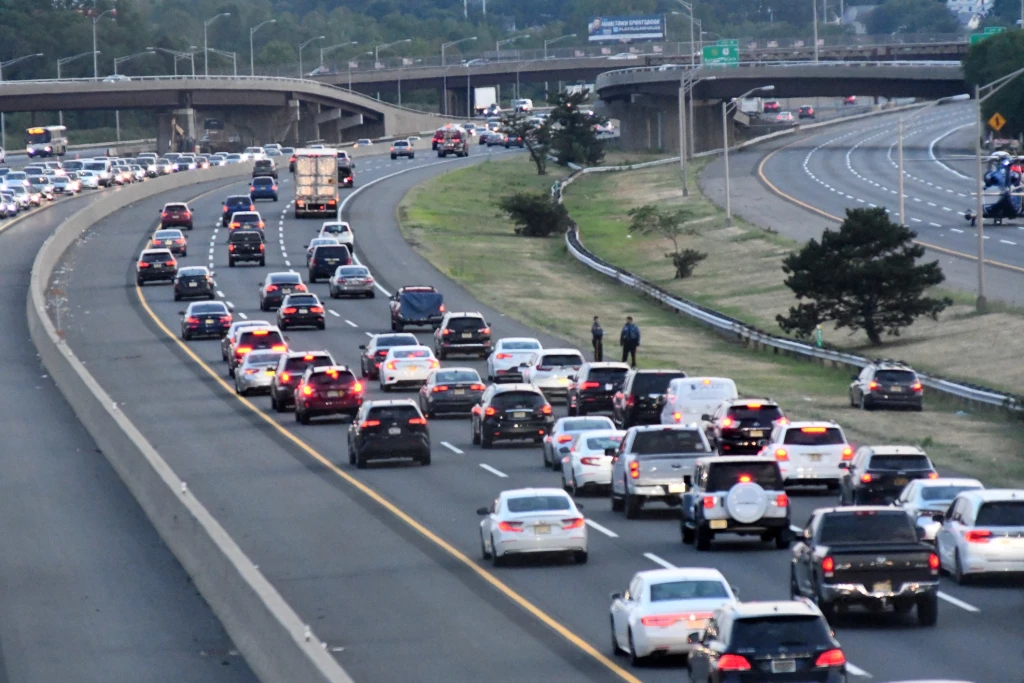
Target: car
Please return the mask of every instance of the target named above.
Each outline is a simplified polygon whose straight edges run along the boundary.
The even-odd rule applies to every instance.
[[[256,262],[261,266],[266,266],[265,255],[266,249],[264,233],[262,230],[250,229],[239,229],[230,233],[228,240],[228,257],[229,267],[234,267],[240,262]]]
[[[709,550],[713,539],[720,534],[737,534],[743,536],[757,536],[761,541],[773,542],[778,549],[788,548],[791,540],[791,516],[789,500],[784,488],[781,471],[777,463],[758,456],[717,456],[700,458],[696,461],[688,490],[681,496],[680,513],[680,527],[683,544],[695,544],[697,551]]]
[[[576,379],[568,383],[566,399],[569,416],[584,415],[595,412],[612,410],[613,396],[620,390],[630,369],[629,364],[616,362],[585,362],[576,374]]]
[[[325,329],[325,311],[323,305],[315,294],[309,293],[293,293],[285,296],[278,309],[277,324],[281,330],[297,327],[314,327],[320,330]]]
[[[596,489],[607,490],[611,485],[613,455],[608,453],[616,451],[626,432],[619,430],[598,429],[579,432],[575,434],[568,453],[560,459],[562,485],[565,490],[575,497]]]
[[[755,681],[759,683],[796,680],[819,683],[846,683],[846,657],[824,615],[808,600],[789,601],[754,601],[729,603],[714,611],[704,629],[698,634],[688,636],[691,646],[687,661],[689,680],[722,683],[734,681]]]
[[[768,440],[759,453],[762,457],[773,458],[779,463],[786,486],[824,484],[831,489],[839,489],[841,476],[846,470],[841,466],[852,461],[854,453],[840,426],[832,421],[788,421],[784,424],[776,424]]]
[[[814,108],[810,105],[801,105],[798,110],[798,117],[801,119],[808,118],[813,119],[816,117]]]
[[[221,338],[221,346],[222,360],[228,361],[233,353],[233,347],[241,331],[245,329],[262,327],[269,328],[274,327],[269,321],[261,320],[240,320],[232,322],[225,336]]]
[[[270,177],[276,180],[278,177],[278,171],[275,163],[273,159],[266,158],[264,159],[257,159],[254,163],[252,173],[252,178],[263,177]]]
[[[532,338],[502,338],[495,343],[487,362],[487,380],[493,382],[499,382],[506,381],[520,383],[524,382],[520,365],[528,361],[535,353],[543,348],[539,340]]]
[[[146,180],[146,171],[142,166],[135,164],[128,166],[133,178],[133,182],[142,182]]]
[[[26,209],[30,207],[30,196],[27,189],[23,186],[19,185],[14,185],[10,186],[6,186],[6,191],[10,193],[18,204],[21,209]]]
[[[564,491],[553,488],[525,488],[502,491],[489,507],[478,508],[477,513],[485,518],[480,523],[481,554],[485,560],[490,559],[495,567],[505,565],[510,555],[525,554],[552,554],[569,555],[578,565],[588,562],[588,539],[586,523],[576,504]]]
[[[291,271],[269,273],[259,287],[259,306],[261,311],[270,311],[280,307],[285,297],[294,293],[304,293],[308,291],[299,274]]]
[[[249,189],[251,201],[254,203],[260,199],[269,199],[275,202],[279,201],[277,180],[273,177],[267,176],[259,176],[253,178]]]
[[[74,195],[73,183],[67,176],[55,176],[52,181],[54,194],[57,195]]]
[[[226,155],[222,154],[213,154],[209,156],[210,165],[214,167],[220,167],[226,165]]]
[[[729,583],[717,569],[709,568],[679,567],[675,568],[639,571],[631,578],[626,591],[612,593],[610,611],[612,648],[615,654],[626,654],[634,667],[655,656],[687,655],[693,646],[690,641],[691,636],[699,636],[714,612],[725,605],[737,603],[738,599]]]
[[[673,424],[701,422],[703,416],[713,412],[723,401],[737,399],[738,395],[735,383],[732,379],[717,377],[690,377],[672,380],[669,385],[660,418],[661,424]]]
[[[485,65],[490,63],[490,60],[483,58],[476,58],[478,59],[473,59],[465,62],[465,66],[469,67],[472,66],[480,66]]]
[[[446,158],[449,154],[453,154],[458,157],[464,157],[468,156],[470,147],[469,136],[465,131],[460,128],[452,128],[445,130],[441,139],[437,142],[436,149],[438,158]]]
[[[424,383],[430,371],[439,368],[440,364],[434,356],[432,351],[429,347],[418,345],[412,346],[394,346],[390,347],[379,369],[378,377],[380,389],[385,392],[395,388],[412,385],[418,386]]]
[[[525,147],[525,143],[522,135],[505,134],[504,139],[504,146],[507,150],[512,147],[517,147],[521,149]]]
[[[5,191],[0,192],[0,200],[6,207],[7,213],[9,217],[15,216],[20,212],[22,208],[13,192],[10,192],[5,190]]]
[[[245,148],[243,153],[247,160],[257,161],[266,160],[266,155],[265,150],[261,147],[254,146]]]
[[[235,391],[238,395],[245,396],[255,393],[268,393],[280,358],[285,354],[281,352],[260,350],[246,354],[241,364],[236,370],[234,376]]]
[[[303,245],[306,249],[306,262],[307,268],[313,252],[316,247],[321,245],[340,244],[334,237],[317,237],[310,241],[309,245]]]
[[[415,159],[415,151],[412,144],[407,140],[395,140],[392,144],[390,150],[391,159],[394,160],[401,156],[411,159]]]
[[[54,198],[54,188],[48,177],[41,175],[30,175],[28,178],[29,189],[33,194],[38,193],[42,198],[52,202]]]
[[[768,442],[768,438],[776,425],[789,422],[776,402],[770,399],[735,398],[722,401],[713,413],[702,416],[708,436],[720,455],[734,455],[757,454]]]
[[[625,429],[635,425],[658,424],[665,401],[668,388],[672,380],[687,377],[686,373],[681,370],[671,369],[642,370],[635,369],[629,372],[624,380],[622,389],[613,396],[612,418],[618,428]]]
[[[549,397],[566,395],[570,383],[576,379],[576,374],[585,362],[582,354],[578,349],[564,348],[546,349],[536,352],[521,366],[522,382],[533,384],[542,390]]]
[[[295,421],[307,426],[313,417],[329,415],[349,415],[354,419],[363,403],[365,386],[344,364],[330,366],[308,366],[293,391],[295,410]]]
[[[490,385],[482,396],[478,404],[472,408],[472,443],[489,449],[496,440],[532,440],[538,444],[543,443],[544,437],[551,432],[554,422],[552,407],[541,391],[531,384]]]
[[[266,225],[260,213],[256,211],[235,211],[228,225],[228,237],[230,240],[230,234],[235,231],[242,229],[246,229],[264,231]]]
[[[165,281],[173,282],[177,275],[177,262],[170,250],[163,248],[158,249],[146,249],[141,252],[136,264],[136,286],[143,286],[146,282]]]
[[[843,102],[844,105],[857,105],[857,97],[852,95],[844,97]]]
[[[849,399],[851,407],[858,407],[864,410],[871,410],[880,407],[906,407],[916,411],[923,411],[923,386],[915,371],[903,362],[878,359],[865,366],[858,375],[853,376],[849,389]]]
[[[358,347],[361,352],[360,368],[362,377],[366,378],[375,379],[379,377],[379,369],[391,346],[417,346],[419,342],[415,335],[408,333],[400,333],[398,334],[379,334],[371,336],[369,343]]]
[[[187,341],[195,338],[208,337],[222,338],[226,335],[232,323],[232,313],[226,304],[221,302],[193,302],[183,311],[178,311],[181,318],[180,332],[182,340]]]
[[[533,113],[534,105],[532,99],[526,98],[519,99],[513,99],[510,103],[515,112],[529,113]]]
[[[361,265],[348,265],[346,266],[339,266],[329,280],[329,293],[332,298],[339,298],[344,295],[363,296],[374,299],[376,284],[368,268]]]
[[[96,173],[86,170],[76,172],[81,183],[83,189],[99,189],[100,185],[100,178]]]
[[[419,392],[419,407],[426,416],[431,418],[440,413],[470,413],[474,405],[478,403],[486,387],[475,369],[466,367],[437,368],[430,372]]]
[[[544,468],[561,469],[563,458],[568,455],[572,443],[577,435],[582,432],[596,430],[615,430],[610,418],[603,416],[588,416],[586,417],[563,417],[558,419],[543,440],[542,445],[542,460]]]
[[[367,138],[362,138],[357,140],[357,141],[354,145],[354,147],[368,146],[372,146],[373,144],[372,140]]]
[[[626,52],[624,53],[618,53],[607,57],[608,60],[618,61],[623,60],[636,60],[639,58],[637,54]]]
[[[315,283],[324,278],[329,279],[336,271],[338,267],[352,264],[352,257],[350,249],[345,244],[325,244],[314,247],[307,266],[308,282]]]
[[[440,324],[434,331],[434,351],[439,360],[445,360],[449,354],[460,354],[477,355],[482,358],[486,358],[490,354],[491,348],[490,328],[480,312],[446,312]]]
[[[488,117],[493,117],[500,116],[502,112],[501,108],[497,103],[492,103],[483,111],[483,116]]]
[[[335,239],[341,244],[346,245],[351,253],[354,253],[354,233],[349,223],[345,221],[332,220],[323,222],[316,237],[323,238],[331,237]]]
[[[205,155],[200,155],[196,157],[197,168],[202,169],[206,169],[211,167],[210,157]]]
[[[936,550],[943,570],[952,574],[958,584],[965,584],[982,574],[1024,574],[1024,490],[1018,489],[965,490],[958,494],[945,513],[935,515],[934,519],[941,524],[936,537]]]
[[[132,80],[129,77],[122,74],[113,74],[104,78],[103,81],[105,83],[111,83],[128,82]]]
[[[984,489],[984,485],[978,479],[955,477],[936,477],[938,478],[914,479],[907,484],[893,503],[894,506],[901,508],[916,521],[917,527],[922,530],[923,540],[934,543],[941,524],[934,520],[934,515],[946,512],[957,495],[964,491]]]
[[[444,317],[445,309],[443,295],[431,286],[402,286],[389,298],[389,305],[391,317],[391,330],[400,332],[407,326],[427,326],[437,329]]]
[[[768,113],[777,113],[781,111],[781,106],[779,102],[775,100],[766,100],[763,104],[763,112]]]
[[[200,297],[212,300],[216,298],[216,284],[213,278],[215,273],[204,266],[190,266],[180,268],[174,281],[174,300],[179,301],[183,299]]]
[[[271,406],[274,411],[283,413],[290,409],[294,408],[294,390],[308,367],[333,366],[337,364],[327,349],[317,351],[289,351],[281,355],[270,385]]]
[[[350,464],[361,470],[371,460],[410,458],[424,466],[431,465],[430,433],[428,423],[413,400],[378,400],[365,402],[353,420],[348,432],[348,451]]]
[[[245,195],[233,195],[228,197],[222,204],[223,210],[221,223],[222,227],[227,227],[231,221],[233,214],[238,211],[251,212],[257,210],[250,195]]]
[[[154,234],[151,240],[151,244],[152,248],[158,248],[162,247],[170,250],[172,254],[183,257],[187,257],[187,242],[185,236],[180,229],[159,229]]]
[[[863,446],[857,449],[852,460],[838,465],[843,471],[840,480],[839,505],[886,504],[893,503],[910,481],[920,479],[937,479],[939,475],[926,454],[916,446],[895,446]]]
[[[778,122],[790,123],[794,121],[794,117],[792,113],[793,112],[785,111],[783,112],[779,112],[774,119]]]
[[[500,146],[504,146],[508,140],[508,136],[505,132],[498,130],[493,130],[487,135],[486,142],[487,147]]]
[[[228,375],[234,378],[235,371],[247,354],[259,350],[268,350],[278,352],[288,352],[288,346],[281,332],[278,327],[261,325],[242,328],[238,329],[228,357]]]

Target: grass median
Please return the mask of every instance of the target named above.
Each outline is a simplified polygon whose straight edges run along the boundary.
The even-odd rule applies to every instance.
[[[680,367],[690,373],[734,377],[743,395],[775,398],[791,416],[801,419],[834,419],[842,425],[854,443],[908,443],[923,446],[940,466],[1005,484],[1024,482],[1023,426],[984,412],[976,414],[934,394],[928,395],[925,413],[862,412],[849,408],[846,391],[850,379],[848,370],[835,370],[802,360],[753,351],[729,342],[707,328],[660,307],[576,262],[568,253],[561,237],[527,238],[514,235],[512,225],[493,204],[499,196],[520,191],[547,192],[553,180],[566,174],[556,167],[547,176],[538,176],[528,160],[516,159],[479,165],[433,178],[410,191],[399,206],[399,221],[405,238],[438,269],[467,287],[476,297],[513,318],[564,337],[585,351],[589,350],[589,326],[593,315],[600,315],[609,338],[605,356],[610,359],[619,351],[613,344],[625,316],[632,315],[643,330],[640,364],[646,367]],[[606,220],[605,210],[621,216],[631,207],[647,202],[616,193],[614,203],[589,184],[578,190],[573,184],[565,194],[572,215],[586,225],[582,234],[586,245],[591,246],[590,220]],[[639,270],[646,261],[658,261],[653,267],[662,267],[664,247],[651,243],[649,255],[637,260],[633,239],[623,239],[615,246],[610,231],[604,256],[615,263]],[[609,188],[630,184],[634,192],[671,193],[670,181],[635,180],[633,174],[597,174]],[[608,230],[624,236],[626,222],[607,217]],[[735,231],[732,243],[770,250]],[[745,263],[755,251],[738,252],[731,271],[749,272],[735,263]],[[491,191],[486,200],[480,199],[478,178],[486,177]],[[698,196],[710,224],[718,210]],[[785,245],[769,234],[765,240],[781,251]],[[772,286],[758,280],[750,284],[751,291]],[[678,171],[671,166],[665,171],[678,181]],[[737,294],[730,284],[734,297],[745,302],[746,294]],[[717,276],[728,282],[729,268]],[[438,195],[447,198],[441,206],[435,201]],[[761,291],[750,296],[771,296]]]

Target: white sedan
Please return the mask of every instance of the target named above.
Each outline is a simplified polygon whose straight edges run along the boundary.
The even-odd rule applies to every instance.
[[[615,654],[626,653],[635,667],[652,655],[688,654],[692,646],[688,642],[689,635],[701,633],[714,611],[723,605],[738,601],[730,585],[718,570],[710,568],[680,568],[641,571],[635,574],[625,592],[612,594],[611,615],[612,641]]]
[[[575,378],[585,361],[581,352],[577,349],[565,348],[547,349],[534,353],[522,370],[523,382],[532,384],[540,389],[547,396],[566,396],[569,385]]]
[[[551,488],[504,490],[489,507],[477,509],[477,513],[485,517],[480,524],[481,551],[484,559],[491,559],[495,566],[501,566],[512,554],[564,553],[572,556],[576,563],[586,563],[588,558],[588,535],[584,518],[571,498],[563,490]]]
[[[346,245],[349,249],[350,253],[354,253],[354,234],[348,222],[342,221],[324,221],[318,234],[318,238],[332,238],[337,239],[338,243]]]
[[[545,438],[542,445],[544,466],[556,470],[561,469],[562,457],[567,455],[571,444],[578,433],[591,430],[615,430],[615,425],[608,416],[569,416],[558,419],[549,433]]]
[[[382,391],[389,391],[392,387],[424,384],[431,371],[441,366],[434,356],[432,349],[425,346],[395,346],[390,348],[380,367],[379,383]]]
[[[618,449],[626,431],[610,429],[583,431],[577,434],[568,454],[561,461],[563,487],[575,497],[583,490],[590,490],[600,488],[610,488],[612,477],[612,466],[613,456],[605,454],[608,449]]]
[[[487,361],[487,380],[495,382],[503,381],[516,382],[522,382],[522,373],[520,365],[529,361],[533,354],[543,348],[539,340],[532,338],[502,338],[497,341]]]
[[[83,189],[99,189],[99,176],[93,172],[84,170],[77,173]]]

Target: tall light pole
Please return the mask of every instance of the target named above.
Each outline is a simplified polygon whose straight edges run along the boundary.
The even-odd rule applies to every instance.
[[[696,21],[694,15],[694,10],[693,5],[685,0],[676,0],[686,11],[689,19],[690,29],[690,43],[691,65],[696,65],[695,56],[694,30]]]
[[[21,56],[4,62],[0,62],[0,84],[3,84],[3,70],[4,68],[18,63],[27,59],[44,56],[43,53],[36,53],[34,54]],[[5,121],[5,114],[0,111],[0,147],[6,150],[7,146],[6,142]]]
[[[264,26],[276,23],[276,19],[269,19],[271,20],[266,20],[255,26],[249,29],[250,35],[250,76],[254,76],[254,43],[253,36],[258,30]]]
[[[113,70],[115,75],[117,75],[120,64],[147,55],[156,54],[154,50],[148,48],[146,51],[121,57],[117,57],[113,59]],[[116,139],[119,143],[121,139],[119,115],[119,108],[115,113]]]
[[[768,85],[757,87],[749,90],[738,97],[731,100],[722,102],[722,126],[725,181],[726,213],[726,218],[725,222],[727,227],[731,227],[732,223],[731,204],[731,192],[729,170],[729,144],[727,122],[727,117],[730,110],[735,108],[737,102],[756,92],[769,92],[774,90],[774,85]]]
[[[446,67],[446,48],[454,46],[466,42],[476,41],[479,38],[476,36],[471,37],[445,43],[442,43],[441,48],[442,67]],[[443,87],[442,96],[443,106],[442,108],[444,116],[448,114],[447,76],[447,69],[443,69]]]
[[[686,162],[690,152],[690,143],[687,136],[686,115],[685,103],[687,95],[692,99],[692,90],[701,81],[715,80],[717,76],[710,76],[700,77],[696,75],[700,68],[684,71],[680,79],[679,98],[679,110],[680,166],[683,196],[689,196]]]
[[[61,72],[63,65],[74,61],[86,56],[93,55],[94,59],[100,53],[90,52],[85,52],[76,55],[64,58],[59,58],[57,61],[57,80],[60,81],[62,77]],[[59,110],[59,124],[63,126],[63,111]]]
[[[814,62],[819,62],[818,37],[818,25],[817,4],[817,0],[812,0],[812,13],[813,35],[813,50]]]
[[[232,60],[233,64],[233,75],[237,78],[237,53],[233,52],[224,51],[217,49],[213,48],[209,48],[209,51],[213,53]]]
[[[531,34],[524,34],[501,40],[496,41],[496,52],[500,54],[501,46],[507,44],[508,44],[517,40],[530,37]]]
[[[166,53],[172,55],[174,58],[174,75],[178,77],[177,67],[177,63],[179,59],[183,60],[186,59],[190,60],[192,76],[195,77],[195,72],[194,57],[196,46],[190,46],[190,51],[186,52],[178,51],[160,47],[148,47],[146,51],[157,51]]]
[[[97,57],[99,53],[97,49],[97,32],[96,25],[105,15],[110,14],[116,19],[116,9],[109,9],[92,18],[93,57],[93,63],[94,79],[98,80],[98,61]]]
[[[383,49],[387,49],[399,44],[410,43],[412,42],[412,39],[405,39],[375,46],[374,51],[374,68],[376,69],[379,62],[379,51]]]
[[[303,62],[302,57],[302,53],[304,48],[316,41],[325,39],[325,36],[322,35],[317,37],[312,38],[300,44],[298,52],[299,60],[299,79],[304,78]]]
[[[325,53],[339,48],[352,46],[359,45],[358,41],[352,41],[348,42],[340,43],[326,47],[320,48],[320,62],[319,60],[320,67],[324,67],[324,59]]]
[[[205,21],[203,26],[204,44],[204,76],[208,76],[208,50],[209,52],[208,43],[208,26],[221,17],[228,17],[232,15],[228,12],[225,12],[217,15]]]
[[[544,45],[544,59],[546,60],[548,57],[548,46],[557,42],[571,38],[574,38],[578,35],[574,33],[575,34],[564,35],[556,38],[544,40],[543,47]]]
[[[351,58],[346,61],[348,61],[348,89],[352,92],[352,77],[351,66],[352,62]],[[358,57],[373,54],[373,51],[367,51],[362,53],[356,57],[357,62],[358,64]]]

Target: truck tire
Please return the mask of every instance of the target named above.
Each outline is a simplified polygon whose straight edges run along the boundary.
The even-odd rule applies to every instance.
[[[695,534],[694,530],[686,525],[685,523],[681,523],[681,539],[683,544],[690,545],[694,543],[695,539]]]
[[[707,526],[701,525],[696,527],[695,536],[695,546],[698,551],[706,551],[710,550],[713,534]]]
[[[624,505],[625,517],[628,519],[635,519],[638,517],[642,504],[642,500],[635,496],[630,495],[627,487],[624,496]]]
[[[929,593],[917,597],[917,614],[918,622],[921,626],[926,627],[935,626],[937,622],[938,610],[938,597],[936,593]]]

